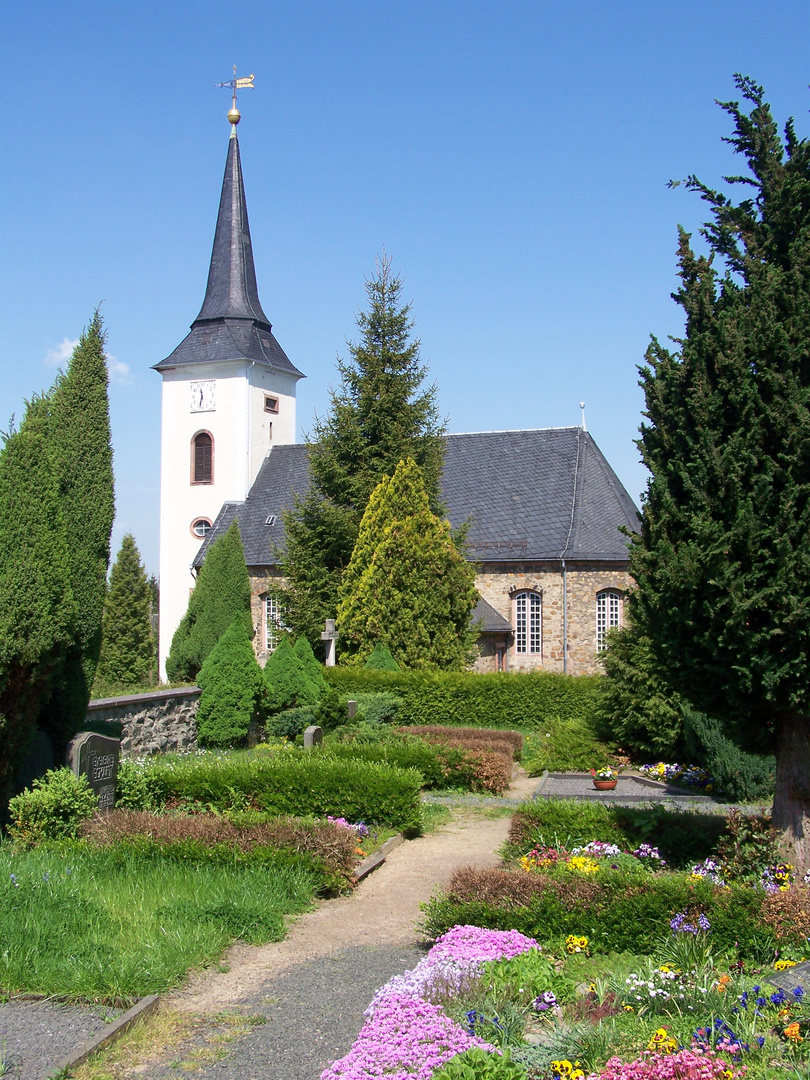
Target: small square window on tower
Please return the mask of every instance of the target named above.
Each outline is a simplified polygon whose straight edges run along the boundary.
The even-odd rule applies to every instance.
[[[264,410],[267,412],[277,414],[279,411],[279,398],[266,395],[264,399]]]

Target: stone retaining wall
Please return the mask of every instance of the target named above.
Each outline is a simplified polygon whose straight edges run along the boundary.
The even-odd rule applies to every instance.
[[[91,701],[88,706],[87,721],[110,721],[122,724],[121,741],[121,757],[130,758],[171,751],[186,751],[196,749],[196,715],[201,691],[196,687],[172,689]]]

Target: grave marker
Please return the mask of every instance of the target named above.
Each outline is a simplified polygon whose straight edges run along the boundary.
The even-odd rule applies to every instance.
[[[321,727],[317,725],[311,725],[304,730],[304,748],[311,748],[322,743],[323,739],[323,731]]]
[[[326,644],[326,658],[325,662],[326,666],[335,666],[336,660],[336,642],[339,638],[339,632],[335,630],[336,621],[328,618],[325,622],[325,632],[321,633],[320,637]]]
[[[99,800],[99,809],[113,809],[120,751],[120,740],[89,732],[82,732],[69,743],[67,754],[68,763],[77,777],[84,775]]]

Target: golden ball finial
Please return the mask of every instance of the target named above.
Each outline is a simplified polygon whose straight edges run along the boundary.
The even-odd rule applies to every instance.
[[[227,115],[228,120],[231,124],[236,125],[238,124],[241,118],[241,114],[235,106],[235,105],[229,111]]]

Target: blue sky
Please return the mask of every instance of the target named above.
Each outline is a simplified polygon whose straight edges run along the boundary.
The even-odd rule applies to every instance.
[[[713,100],[734,98],[733,73],[740,70],[763,84],[779,123],[794,114],[800,135],[808,135],[810,7],[807,3],[693,0],[673,4],[486,0],[405,2],[248,0],[236,5],[184,0],[170,4],[30,1],[4,7],[2,42],[6,160],[0,214],[1,429],[29,395],[47,385],[99,302],[108,329],[117,508],[113,555],[125,531],[133,531],[150,573],[158,568],[160,377],[149,369],[180,343],[202,302],[229,132],[227,91],[213,88],[232,73],[256,74],[256,88],[240,95],[240,142],[260,296],[281,345],[308,378],[299,385],[298,418],[303,431],[327,408],[336,357],[355,334],[355,314],[365,303],[364,282],[384,246],[400,275],[451,432],[576,425],[584,399],[589,429],[637,501],[647,482],[634,445],[643,404],[636,373],[651,332],[664,339],[683,328],[674,302],[676,226],[696,230],[706,215],[700,199],[666,183],[694,172],[711,185],[739,167],[722,141],[731,126]]]

